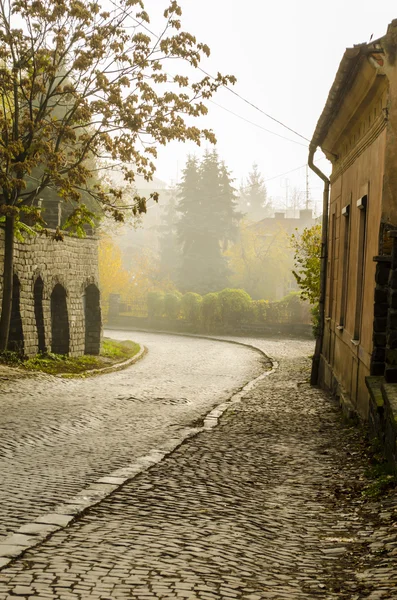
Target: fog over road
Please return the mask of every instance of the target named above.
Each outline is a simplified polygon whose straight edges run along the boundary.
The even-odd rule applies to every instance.
[[[0,539],[8,533],[16,530],[22,524],[52,510],[54,506],[69,499],[90,483],[153,449],[171,437],[177,429],[185,428],[231,396],[234,391],[259,374],[265,368],[260,354],[248,348],[217,341],[152,333],[112,331],[107,334],[115,339],[132,339],[148,347],[149,352],[142,360],[124,371],[86,379],[64,379],[43,375],[10,381],[0,380]]]

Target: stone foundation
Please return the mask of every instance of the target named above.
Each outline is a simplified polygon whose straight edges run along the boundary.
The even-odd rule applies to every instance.
[[[372,376],[366,378],[366,384],[370,394],[370,410],[369,427],[371,436],[379,441],[385,452],[385,454],[389,461],[397,467],[397,386],[394,384],[387,384],[385,378]]]
[[[14,277],[14,291],[10,343],[10,349],[20,349],[28,356],[33,356],[39,352],[45,350],[79,356],[85,353],[98,354],[100,349],[101,333],[101,314],[99,300],[98,277],[98,257],[97,240],[91,237],[83,239],[65,235],[64,241],[56,241],[50,237],[38,236],[26,239],[24,243],[15,242]],[[2,292],[2,276],[4,253],[4,235],[0,230],[0,300]]]

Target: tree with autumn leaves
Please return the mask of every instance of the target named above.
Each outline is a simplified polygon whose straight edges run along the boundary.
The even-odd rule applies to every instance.
[[[145,304],[148,293],[160,289],[164,291],[173,291],[172,282],[161,272],[160,263],[149,249],[138,249],[130,258],[130,266],[124,265],[122,253],[113,235],[103,234],[100,236],[99,251],[99,279],[102,301],[103,318],[107,320],[110,294],[118,294],[123,302],[131,302]]]
[[[0,224],[4,229],[5,250],[2,283],[3,294],[0,323],[0,352],[7,348],[12,299],[14,239],[16,233],[24,229],[22,214],[28,213],[37,230],[45,228],[37,202],[48,189],[72,207],[67,221],[71,229],[81,231],[84,223],[91,222],[92,214],[80,198],[89,196],[100,206],[102,212],[122,221],[126,213],[140,214],[146,211],[146,199],[130,194],[136,172],[149,179],[155,170],[156,146],[175,140],[200,142],[204,139],[214,142],[214,133],[191,125],[191,117],[199,117],[207,112],[205,103],[220,86],[235,82],[233,77],[218,75],[215,80],[207,76],[192,79],[185,74],[170,77],[163,68],[167,60],[185,62],[196,72],[202,56],[208,56],[209,48],[181,28],[181,8],[176,0],[165,3],[163,31],[158,38],[148,32],[150,18],[142,0],[120,0],[113,4],[99,0],[0,0]],[[123,185],[117,186],[102,174],[115,165],[123,174]]]
[[[292,244],[294,251],[294,264],[295,268],[293,274],[301,290],[301,297],[312,305],[312,318],[314,335],[318,336],[319,318],[319,310],[321,267],[321,225],[317,224],[309,228],[305,228],[301,234],[294,234],[291,239]]]
[[[318,303],[320,295],[320,276],[321,254],[321,225],[317,224],[309,228],[305,228],[301,234],[293,234],[291,238],[292,246],[294,250],[294,263],[295,267],[293,274],[301,290],[301,295],[303,299],[314,305]]]

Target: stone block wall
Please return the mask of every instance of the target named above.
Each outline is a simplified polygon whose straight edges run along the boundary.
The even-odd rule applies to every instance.
[[[50,237],[40,236],[28,238],[22,243],[16,241],[15,248],[14,273],[19,281],[19,308],[22,324],[23,342],[23,350],[26,356],[34,356],[44,344],[47,351],[60,346],[60,341],[52,338],[52,331],[56,332],[60,311],[67,310],[67,314],[60,317],[69,325],[57,329],[69,338],[65,346],[65,340],[61,341],[61,347],[66,347],[70,356],[82,356],[86,350],[86,339],[95,339],[100,341],[101,329],[101,316],[99,304],[98,259],[98,241],[93,237],[82,239],[65,235],[64,241],[56,241]],[[4,255],[4,235],[0,230],[0,300],[2,292],[2,267]],[[91,298],[93,289],[97,290],[95,307],[86,302],[87,289],[90,285],[91,293],[87,294]],[[99,353],[99,343],[95,347],[91,342],[89,352],[95,354]],[[86,322],[91,330],[86,332]],[[58,314],[54,313],[54,307],[58,309]],[[65,296],[66,306],[64,301],[61,296]]]
[[[380,376],[384,374],[385,369],[387,334],[387,321],[389,306],[388,302],[389,298],[389,289],[388,285],[391,267],[391,256],[377,256],[373,258],[376,263],[374,305],[373,338],[373,350],[371,358],[370,372],[371,376]]]
[[[386,346],[385,369],[384,375],[387,383],[397,383],[397,231],[390,231],[389,236],[392,240],[392,244],[391,267],[388,282],[388,307],[386,327]]]

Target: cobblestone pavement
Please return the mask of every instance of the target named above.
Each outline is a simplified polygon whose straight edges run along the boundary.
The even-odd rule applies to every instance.
[[[307,600],[318,598],[352,600],[397,599],[397,502],[393,494],[380,501],[363,502],[362,498],[363,474],[367,464],[358,430],[343,423],[338,407],[328,396],[307,385],[308,345],[304,342],[263,341],[263,347],[281,362],[279,369],[249,392],[240,404],[235,404],[226,412],[217,428],[191,439],[157,465],[128,483],[120,490],[90,510],[71,526],[58,533],[0,572],[0,600],[22,597],[63,600],[72,599],[182,599]]]
[[[0,540],[23,524],[65,502],[97,479],[145,454],[229,397],[233,392],[262,370],[262,360],[259,354],[243,347],[206,340],[194,340],[155,334],[112,332],[113,337],[124,339],[129,336],[150,348],[148,354],[140,361],[124,371],[93,378],[72,380],[45,376],[7,380],[6,375],[0,371]]]

